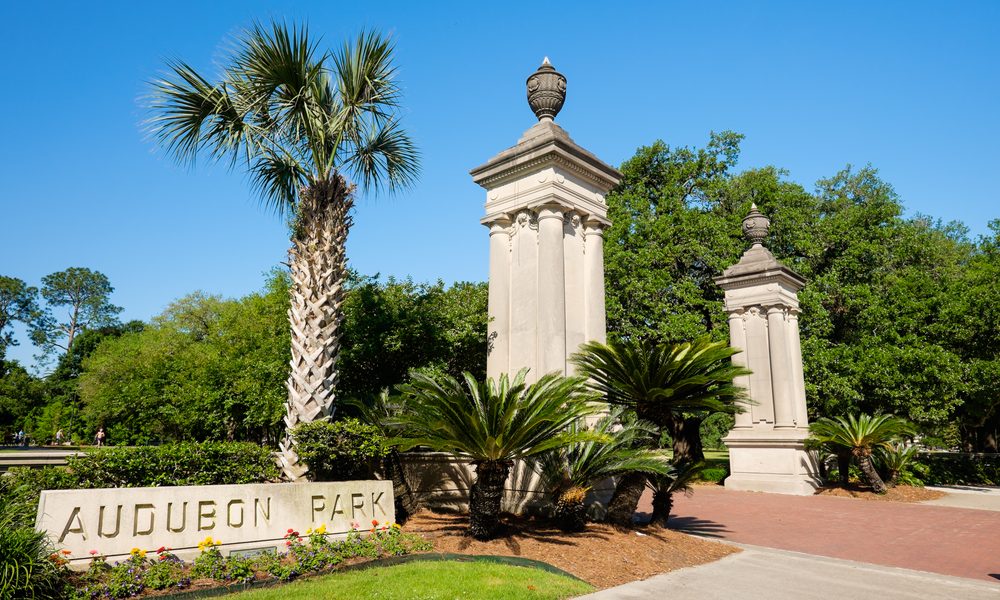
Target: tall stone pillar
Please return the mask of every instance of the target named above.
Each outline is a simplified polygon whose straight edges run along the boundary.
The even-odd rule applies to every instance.
[[[471,171],[473,181],[486,189],[486,215],[481,222],[490,228],[489,335],[488,376],[495,378],[504,372],[512,375],[525,366],[530,369],[528,381],[535,381],[543,374],[554,371],[567,373],[569,357],[587,340],[606,340],[602,232],[609,224],[605,194],[621,180],[620,173],[574,142],[554,120],[565,100],[566,80],[547,60],[527,80],[528,101],[538,120],[514,145]]]
[[[743,233],[753,245],[738,262],[714,280],[725,291],[725,308],[729,314],[731,346],[743,350],[732,360],[751,369],[752,374],[738,379],[737,383],[747,388],[750,400],[745,412],[736,416],[735,426],[724,440],[729,449],[731,474],[724,483],[730,489],[805,495],[813,494],[819,483],[813,455],[804,448],[804,441],[809,435],[797,315],[799,310],[797,294],[806,283],[799,275],[777,261],[763,245],[771,222],[754,207],[743,222]]]

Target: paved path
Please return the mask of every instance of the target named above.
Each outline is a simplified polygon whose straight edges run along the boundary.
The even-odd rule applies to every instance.
[[[677,495],[670,527],[735,542],[830,557],[994,582],[1000,591],[1000,512],[995,511],[820,496],[803,497],[761,493],[728,491],[719,486],[697,486],[692,496]]]
[[[753,546],[744,546],[744,551],[705,565],[683,569],[587,595],[577,600],[663,600],[729,600],[735,598],[742,600],[825,600],[831,598],[847,600],[1000,600],[1000,586],[974,580],[828,558]]]

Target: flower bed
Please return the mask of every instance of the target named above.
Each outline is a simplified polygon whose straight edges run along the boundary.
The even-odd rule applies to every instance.
[[[250,557],[236,556],[223,556],[219,550],[220,540],[208,537],[199,544],[200,554],[190,563],[181,560],[167,547],[149,551],[135,548],[127,560],[111,565],[97,549],[91,551],[91,564],[85,572],[66,574],[73,591],[71,598],[85,600],[130,598],[141,595],[157,595],[191,589],[202,589],[269,580],[287,581],[301,575],[326,571],[341,565],[429,550],[432,545],[419,535],[403,532],[397,524],[373,522],[367,536],[363,536],[358,524],[345,540],[328,540],[325,526],[308,530],[303,534],[289,528],[285,543],[287,551],[281,554],[270,552]],[[54,562],[65,564],[65,556],[53,555]]]

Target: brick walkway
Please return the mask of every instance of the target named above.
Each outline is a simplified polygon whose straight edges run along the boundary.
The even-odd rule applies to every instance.
[[[924,505],[817,496],[805,497],[730,491],[714,486],[696,486],[693,496],[676,495],[671,527],[731,541],[844,559],[990,581],[1000,584],[1000,512]],[[648,511],[650,507],[648,495],[638,509]]]

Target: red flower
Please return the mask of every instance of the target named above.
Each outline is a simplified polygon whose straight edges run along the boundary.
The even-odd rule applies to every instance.
[[[165,560],[168,558],[165,554],[161,554],[159,557],[159,560]]]
[[[373,527],[377,527],[379,523],[377,520],[373,519],[372,522]]]
[[[287,528],[287,533],[291,534],[292,533],[294,532],[294,529],[290,528],[288,530]]]
[[[163,553],[168,549],[164,546],[161,546],[160,548],[155,551],[158,553]]]

